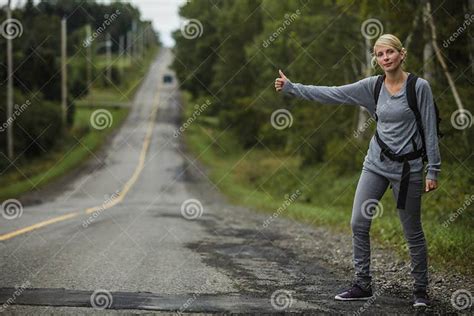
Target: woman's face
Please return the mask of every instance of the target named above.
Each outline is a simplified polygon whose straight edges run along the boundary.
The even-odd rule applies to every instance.
[[[399,51],[393,47],[389,46],[380,46],[378,44],[375,48],[375,54],[377,61],[379,65],[385,72],[389,72],[396,71],[401,64],[404,57],[404,53]]]

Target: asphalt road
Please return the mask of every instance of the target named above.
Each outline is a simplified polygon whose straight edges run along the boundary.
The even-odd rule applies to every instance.
[[[349,285],[352,273],[335,270],[321,259],[321,253],[311,247],[312,240],[321,237],[314,228],[280,217],[273,219],[268,226],[263,224],[270,216],[229,204],[208,179],[205,170],[183,148],[181,137],[172,136],[180,124],[180,101],[178,84],[162,84],[162,77],[173,58],[169,50],[163,49],[157,57],[135,98],[131,112],[121,129],[110,138],[109,144],[83,167],[57,182],[20,199],[23,205],[21,216],[14,219],[0,218],[0,263],[0,300],[6,313],[31,314],[140,313],[148,311],[212,313],[229,311],[234,312],[279,313],[363,313],[373,314],[414,312],[409,300],[381,292],[375,301],[367,306],[360,302],[342,303],[332,300],[335,294]],[[444,307],[438,306],[433,311],[440,312]]]

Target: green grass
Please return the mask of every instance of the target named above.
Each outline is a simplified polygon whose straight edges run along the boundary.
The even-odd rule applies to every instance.
[[[114,61],[113,64],[120,67],[124,68],[129,67],[132,63],[130,59],[127,55],[124,54],[120,56],[116,54],[112,54],[111,56],[111,60]],[[101,67],[106,67],[108,64],[108,60],[105,54],[101,54],[103,55],[96,55],[94,60],[93,61],[96,66]]]
[[[74,125],[69,135],[58,144],[49,152],[45,156],[32,160],[27,164],[22,165],[21,172],[12,172],[2,176],[0,183],[2,189],[0,192],[0,198],[5,199],[15,197],[23,193],[40,187],[65,174],[69,171],[80,166],[84,162],[105,143],[108,135],[114,130],[119,127],[129,112],[129,108],[111,109],[109,111],[112,116],[112,125],[102,130],[98,130],[91,127],[90,122],[90,118],[94,110],[90,108],[78,108],[77,111]]]
[[[259,212],[274,213],[285,203],[285,195],[290,195],[298,189],[303,193],[280,214],[284,216],[317,226],[324,226],[350,235],[350,223],[353,199],[360,173],[337,175],[330,164],[315,165],[303,168],[299,158],[261,148],[256,148],[249,151],[241,149],[234,136],[229,130],[223,133],[216,127],[216,123],[202,115],[185,132],[186,144],[193,154],[208,167],[210,178],[233,203],[249,207]],[[443,223],[459,208],[466,199],[466,187],[469,183],[461,169],[446,164],[442,166],[444,175],[450,175],[449,183],[440,181],[441,188],[422,196],[422,221],[429,248],[429,260],[434,269],[447,271],[452,270],[473,275],[473,248],[474,240],[472,232],[473,222],[472,216],[468,216],[474,202],[462,211],[462,215],[444,228]],[[403,259],[408,259],[408,253],[391,188],[387,190],[381,201],[383,206],[383,215],[373,220],[371,235],[378,243],[397,252]],[[185,116],[190,117],[193,109],[189,95],[185,94],[186,109]],[[218,139],[215,144],[212,139]]]
[[[146,74],[149,66],[155,57],[158,51],[158,48],[152,48],[144,54],[143,58],[134,62],[130,63],[129,59],[125,56],[118,57],[116,56],[111,56],[115,66],[119,66],[125,74],[126,81],[120,85],[101,87],[93,86],[89,94],[80,99],[75,102],[79,106],[94,104],[100,105],[101,102],[114,103],[112,102],[123,103],[130,102],[139,86],[143,78]],[[107,61],[104,56],[101,55],[96,57],[95,65],[99,67],[107,67]]]
[[[82,106],[90,104],[95,104],[99,105],[102,102],[112,103],[113,102],[129,102],[129,98],[125,95],[125,96],[118,92],[113,88],[104,89],[96,88],[92,88],[90,92],[87,96],[76,102],[77,106]]]

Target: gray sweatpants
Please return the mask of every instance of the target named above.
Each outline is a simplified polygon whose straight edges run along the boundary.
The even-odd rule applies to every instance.
[[[395,201],[397,200],[400,185],[400,181],[396,179],[389,179],[363,167],[356,191],[353,206],[351,222],[353,245],[353,260],[355,271],[355,282],[363,288],[368,288],[371,284],[372,277],[370,271],[370,240],[369,233],[372,220],[380,220],[379,216],[388,211],[379,201],[384,194],[389,184],[392,184],[392,190]],[[428,285],[427,254],[427,247],[423,231],[420,217],[421,205],[421,197],[423,190],[423,177],[420,179],[410,179],[408,190],[405,210],[398,209],[398,214],[402,225],[405,238],[408,244],[411,260],[411,273],[414,279],[414,290],[426,290]]]

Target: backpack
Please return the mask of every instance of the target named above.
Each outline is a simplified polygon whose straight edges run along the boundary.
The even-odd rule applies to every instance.
[[[422,148],[417,149],[416,143],[414,139],[415,134],[411,139],[413,151],[405,154],[395,154],[380,138],[376,129],[375,133],[375,138],[381,149],[380,156],[380,160],[383,161],[387,157],[394,161],[397,161],[403,163],[402,176],[400,182],[400,189],[397,201],[397,209],[405,209],[407,195],[410,176],[410,165],[408,161],[421,158],[423,163],[428,161],[426,151],[426,147],[424,133],[421,119],[421,115],[418,108],[415,87],[418,77],[410,73],[407,79],[406,88],[406,94],[408,103],[415,116],[418,130],[422,140]],[[385,75],[379,75],[374,89],[375,111],[377,105],[378,99]],[[439,111],[435,102],[433,99],[436,115],[436,119],[437,133],[440,139],[443,135],[439,129],[441,119],[439,115]],[[373,113],[377,122],[378,120],[376,113]],[[393,189],[392,183],[390,186]]]
[[[415,116],[417,127],[422,140],[422,151],[421,155],[423,162],[427,162],[426,147],[423,127],[422,126],[421,115],[417,104],[416,91],[415,86],[418,78],[415,74],[410,73],[407,79],[406,90],[406,95],[409,107],[413,112]],[[378,76],[374,90],[375,110],[376,110],[378,100],[381,89],[383,83],[385,78],[385,74]],[[440,126],[441,119],[437,105],[435,100],[433,99],[435,109],[436,117],[436,125],[438,138],[442,138],[444,135],[440,130],[439,126]],[[412,138],[414,149],[418,148],[417,147]],[[374,113],[376,121],[378,121],[378,117]],[[379,137],[377,133],[376,134],[377,139],[379,142]],[[386,152],[389,148],[384,148]]]

